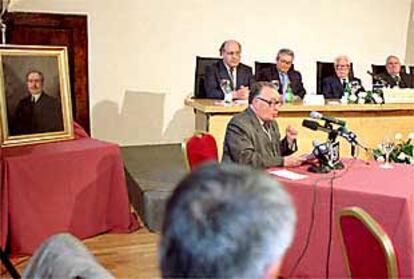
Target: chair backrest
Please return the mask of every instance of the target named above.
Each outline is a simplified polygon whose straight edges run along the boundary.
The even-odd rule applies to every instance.
[[[211,65],[215,63],[221,59],[221,58],[202,57],[198,56],[196,58],[195,83],[194,92],[194,98],[206,98],[206,94],[204,86],[205,74],[206,67]]]
[[[391,241],[386,233],[378,223],[365,211],[361,208],[357,207],[349,207],[340,210],[338,216],[338,227],[342,241],[345,259],[346,261],[350,278],[398,278],[398,266],[395,251]]]
[[[257,62],[256,60],[255,65],[255,77],[257,81],[258,73],[264,70],[265,69],[271,68],[276,66],[276,64],[275,63],[265,62]]]
[[[371,64],[372,72],[375,75],[379,75],[387,72],[386,67],[385,65],[379,65]],[[401,73],[407,73],[406,67],[405,65],[401,65]],[[372,82],[374,83],[374,78],[372,78]]]
[[[183,152],[186,159],[188,169],[191,170],[200,164],[209,161],[218,161],[218,151],[216,141],[214,137],[210,134],[206,132],[196,132],[194,135],[187,139],[183,142],[182,147]]]
[[[317,61],[317,94],[322,94],[323,79],[329,76],[335,75],[335,71],[334,64],[333,62],[323,62]],[[350,77],[353,78],[354,76],[353,68],[353,64],[351,62],[350,69]]]
[[[262,70],[274,67],[276,67],[276,65],[275,63],[267,62],[257,62],[256,60],[255,65],[255,77],[257,81],[258,73],[262,72]],[[290,70],[294,70],[294,64],[292,64]]]

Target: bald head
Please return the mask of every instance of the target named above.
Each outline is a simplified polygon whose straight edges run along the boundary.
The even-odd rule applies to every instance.
[[[225,64],[229,67],[234,68],[232,67],[237,67],[240,62],[241,56],[241,44],[238,42],[234,40],[228,40],[223,42],[220,48],[220,53],[222,57]]]

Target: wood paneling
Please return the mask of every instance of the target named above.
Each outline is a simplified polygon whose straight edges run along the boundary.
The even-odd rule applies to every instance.
[[[40,13],[34,13],[14,12],[8,14],[6,18],[7,32],[6,40],[8,44],[35,45],[50,45],[67,46],[68,52],[72,103],[74,120],[78,122],[90,134],[89,96],[88,89],[88,46],[87,23],[87,15],[81,15],[54,14]]]

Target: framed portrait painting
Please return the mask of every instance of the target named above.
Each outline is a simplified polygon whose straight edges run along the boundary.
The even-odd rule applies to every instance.
[[[1,104],[0,108],[1,116],[1,147],[65,140],[74,138],[73,123],[70,93],[70,85],[67,52],[66,47],[37,46],[20,46],[6,45],[0,47],[0,92]]]

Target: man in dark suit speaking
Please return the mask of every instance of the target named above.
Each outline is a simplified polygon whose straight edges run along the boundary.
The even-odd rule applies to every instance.
[[[275,166],[297,166],[303,163],[301,159],[292,155],[297,149],[296,136],[297,138],[297,131],[289,125],[286,129],[286,137],[282,139],[280,134],[278,125],[275,119],[282,104],[280,95],[274,85],[269,82],[257,82],[253,86],[249,95],[249,107],[244,111],[234,116],[230,121],[227,127],[223,150],[223,162],[230,161],[241,164],[250,165],[257,168],[267,168]]]
[[[252,69],[248,66],[240,63],[241,55],[241,44],[234,40],[224,41],[220,48],[220,54],[223,59],[210,66],[207,66],[205,74],[205,81],[204,85],[207,98],[218,99],[224,99],[224,94],[220,86],[221,80],[229,80],[231,88],[233,91],[233,99],[240,99],[244,100],[248,98],[249,91],[252,81]]]
[[[294,52],[289,49],[281,49],[278,53],[276,59],[276,67],[268,68],[264,69],[257,74],[257,81],[269,81],[276,80],[279,82],[279,86],[278,90],[281,95],[284,96],[286,92],[288,86],[290,86],[294,95],[303,98],[307,91],[304,88],[301,74],[297,71],[292,69],[292,66],[294,58]]]
[[[401,72],[401,64],[399,58],[393,55],[391,55],[387,57],[386,62],[386,72],[380,75],[385,82],[392,88],[394,87],[405,88],[414,88],[414,81],[413,76],[409,75],[404,72]]]
[[[26,78],[27,89],[29,94],[18,103],[12,123],[12,125],[9,125],[10,131],[10,135],[18,135],[39,133],[63,131],[62,111],[61,109],[60,102],[55,98],[46,94],[44,91],[44,76],[42,72],[38,71],[31,71],[27,73]]]

